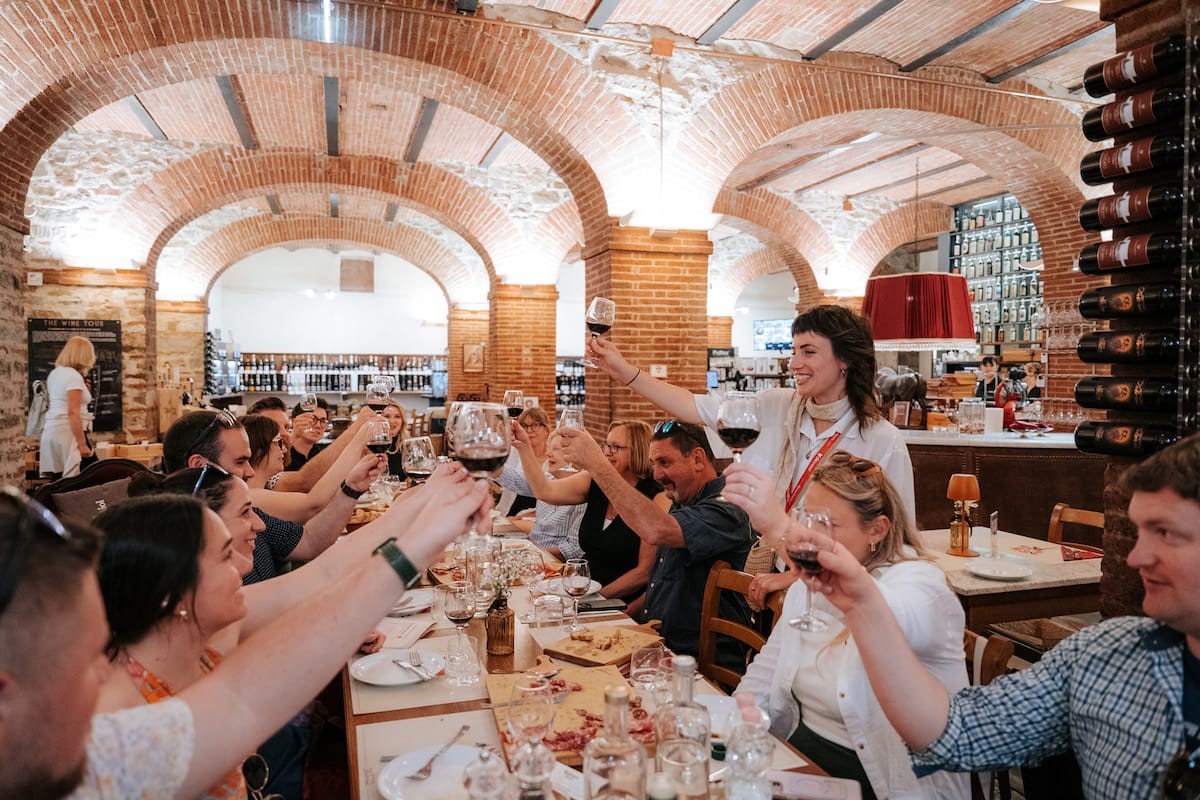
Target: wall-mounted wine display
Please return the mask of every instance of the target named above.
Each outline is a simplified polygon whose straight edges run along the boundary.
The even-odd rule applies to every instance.
[[[1113,57],[1086,70],[1084,88],[1094,97],[1116,96],[1083,115],[1083,133],[1090,141],[1114,140],[1111,146],[1084,156],[1079,175],[1087,185],[1114,184],[1112,194],[1085,202],[1079,212],[1080,225],[1087,231],[1112,231],[1104,240],[1083,247],[1076,262],[1083,274],[1108,277],[1112,285],[1088,289],[1078,298],[1078,314],[1088,320],[1107,320],[1109,329],[1079,335],[1075,350],[1083,363],[1112,365],[1113,376],[1089,376],[1075,384],[1075,401],[1080,407],[1108,410],[1108,420],[1083,422],[1075,430],[1075,443],[1081,450],[1139,459],[1168,446],[1195,429],[1197,417],[1196,364],[1200,350],[1200,291],[1196,277],[1200,272],[1200,197],[1196,130],[1199,118],[1197,39],[1180,34]]]

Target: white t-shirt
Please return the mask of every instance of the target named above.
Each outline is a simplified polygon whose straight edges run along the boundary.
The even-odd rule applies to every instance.
[[[127,798],[174,798],[184,782],[195,747],[194,719],[185,701],[169,698],[161,702],[108,714],[94,715],[87,753],[87,768],[83,783],[69,796],[69,800],[123,800]]]
[[[49,404],[45,418],[47,422],[68,419],[68,391],[75,390],[82,390],[81,414],[84,421],[91,420],[93,416],[87,409],[93,398],[85,383],[83,376],[75,369],[68,367],[55,367],[49,374],[46,381]]]

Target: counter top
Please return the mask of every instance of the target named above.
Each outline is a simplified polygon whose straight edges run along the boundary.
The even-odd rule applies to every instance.
[[[1073,433],[1058,432],[1048,433],[1040,436],[1029,434],[1023,436],[1019,433],[1006,431],[1001,433],[964,435],[955,433],[938,432],[926,430],[901,430],[907,444],[1001,448],[1056,449],[1065,449],[1076,450]]]

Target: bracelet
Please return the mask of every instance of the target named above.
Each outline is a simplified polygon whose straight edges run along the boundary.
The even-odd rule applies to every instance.
[[[343,494],[352,499],[357,500],[365,493],[365,490],[356,490],[351,487],[344,481],[340,484],[340,489]]]
[[[642,372],[641,368],[637,368],[637,370],[632,378],[623,385],[628,387],[639,377]]]
[[[406,589],[411,588],[417,583],[420,577],[420,573],[396,543],[395,537],[391,537],[374,549],[373,555],[381,555],[401,579]]]

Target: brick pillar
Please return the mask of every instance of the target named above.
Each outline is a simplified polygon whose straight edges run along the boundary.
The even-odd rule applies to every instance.
[[[1126,559],[1136,540],[1136,532],[1126,516],[1129,496],[1117,487],[1121,476],[1133,462],[1127,459],[1109,458],[1105,473],[1104,508],[1106,520],[1103,542],[1105,554],[1102,564],[1101,593],[1101,612],[1104,617],[1141,614],[1143,590],[1138,574],[1127,566]],[[1179,0],[1101,0],[1101,18],[1114,23],[1116,31],[1116,52],[1122,52],[1155,42],[1169,35],[1186,31]],[[1123,188],[1123,183],[1118,183],[1116,188]]]
[[[448,313],[448,357],[447,361],[448,379],[447,402],[453,402],[459,394],[478,395],[481,399],[485,399],[486,368],[487,360],[486,349],[489,333],[489,315],[488,311],[453,308]],[[464,372],[464,345],[485,345],[484,368],[477,372]]]
[[[199,393],[203,388],[205,370],[203,345],[207,322],[208,306],[204,301],[157,301],[156,306],[157,325],[156,373],[167,372],[170,380],[170,371],[176,368],[180,370],[181,379],[185,384],[190,377]]]
[[[666,365],[668,381],[697,393],[705,392],[705,374],[707,367],[707,274],[712,245],[705,231],[679,231],[668,237],[653,236],[650,229],[618,226],[614,220],[608,249],[586,256],[586,297],[604,296],[613,300],[617,307],[616,323],[609,335],[629,361],[648,371],[652,364]],[[663,416],[662,412],[632,391],[616,385],[600,370],[587,370],[585,416],[589,430],[602,436],[612,420],[638,419],[650,422]]]
[[[156,441],[160,434],[154,393],[156,373],[156,307],[154,297],[155,287],[141,271],[119,271],[113,272],[73,268],[42,271],[44,285],[27,289],[24,299],[24,317],[76,319],[117,320],[121,322],[122,372],[122,431],[97,433],[94,440],[122,442]]]
[[[708,348],[727,348],[732,347],[732,336],[733,318],[726,316],[711,316],[707,317]]]
[[[527,285],[495,284],[490,295],[489,343],[487,375],[495,402],[503,401],[503,391],[516,388],[529,396],[535,396],[553,419],[555,408],[556,315],[557,289],[552,285]]]
[[[23,234],[0,225],[0,377],[0,482],[22,485],[24,478],[24,432],[28,407],[27,352],[22,293],[25,276]]]

